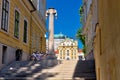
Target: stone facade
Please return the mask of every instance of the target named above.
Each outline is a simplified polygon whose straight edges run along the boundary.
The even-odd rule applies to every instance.
[[[91,8],[92,14],[91,18],[93,18],[89,21],[92,21],[93,31],[92,35],[93,37],[93,51],[95,59],[96,68],[96,72],[97,80],[119,80],[120,70],[119,68],[120,64],[119,59],[120,53],[119,55],[120,49],[119,50],[120,38],[120,29],[119,25],[120,17],[119,18],[120,10],[120,5],[119,7],[120,1],[118,0],[114,0],[116,1],[110,0],[92,0],[92,4]],[[89,19],[89,16],[88,17]]]
[[[33,49],[33,48],[32,44],[37,45],[37,44],[39,45],[38,49],[37,47],[34,47],[34,50],[39,50],[46,51],[45,44],[46,43],[45,40],[44,34],[46,33],[45,22],[45,17],[41,19],[39,15],[38,16],[38,12],[35,7],[30,0],[16,0],[18,1],[11,0],[0,0],[0,32],[0,56],[1,54],[0,63],[0,68],[6,64],[10,63],[10,62],[15,60],[15,53],[17,49],[21,49],[22,51],[22,55],[21,60],[27,60],[29,58],[29,54],[31,54]],[[41,38],[42,36],[42,40],[40,43],[40,39],[37,39],[37,41],[35,36],[34,41],[33,43],[32,39],[33,41],[32,34],[34,31],[34,35],[39,35],[36,37]],[[3,10],[4,12],[6,8],[6,11],[5,13],[8,13],[8,15],[7,14],[3,16]],[[7,4],[7,7],[5,8],[6,7],[2,7],[6,5],[3,4],[3,1]],[[41,45],[43,47],[40,49]],[[6,16],[6,19],[5,18],[4,16]],[[17,27],[17,28],[15,27],[16,25]],[[45,3],[44,6],[45,8]],[[2,22],[5,21],[7,22]],[[7,19],[7,15],[8,17]],[[15,22],[16,20],[16,24]],[[18,27],[17,25],[18,23]],[[6,24],[3,24],[4,23]]]
[[[58,49],[58,53],[59,51],[58,55],[58,59],[61,60],[78,60],[78,42],[75,40],[70,39],[66,38],[64,41],[59,44]]]
[[[120,22],[120,16],[119,18],[120,12],[120,5],[119,7],[120,1],[118,0],[98,0],[98,12],[99,16],[98,16],[99,18],[98,23],[96,27],[96,36],[94,40],[95,55],[96,63],[97,79],[98,80],[119,80],[120,70],[119,68],[120,64],[119,60],[120,54],[119,55],[120,51],[120,46],[119,48],[120,40],[120,28],[119,24],[120,26],[119,20]]]
[[[86,53],[86,57],[89,61],[89,59],[94,59],[93,52],[93,42],[94,34],[93,36],[94,31],[93,22],[93,12],[92,7],[93,9],[93,3],[92,5],[93,0],[84,0],[83,3],[83,12],[84,10],[83,15],[84,15],[83,18],[84,18],[83,21],[84,19],[83,23],[84,27],[83,25],[83,35],[85,35],[85,39]]]

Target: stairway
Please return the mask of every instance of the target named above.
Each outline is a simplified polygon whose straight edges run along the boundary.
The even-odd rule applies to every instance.
[[[70,60],[63,60],[58,64],[56,65],[51,67],[47,67],[44,62],[45,61],[35,61],[37,62],[29,61],[20,61],[14,62],[10,65],[1,70],[0,75],[0,80],[8,79],[15,80],[13,79],[18,80],[95,80],[95,70],[92,68],[94,68],[93,61],[86,61]],[[9,69],[12,68],[12,70]]]
[[[73,75],[77,61],[78,60],[63,60],[60,62],[62,63],[53,68],[49,70],[46,71],[49,73],[49,75],[48,73],[47,80],[72,80]],[[52,76],[48,76],[50,75],[51,72],[53,74],[53,78]]]
[[[74,73],[74,77],[73,75],[74,78],[78,77],[85,78],[87,80],[96,80],[95,69],[95,65],[94,60],[88,60],[84,61],[78,61],[77,65],[76,66],[75,72]]]
[[[38,61],[39,62],[29,61],[14,61],[13,63],[7,66],[2,69],[1,69],[0,73],[0,77],[4,77],[8,78],[15,77],[26,77],[26,75],[33,74],[31,73],[35,72],[36,69],[41,68],[40,62]]]

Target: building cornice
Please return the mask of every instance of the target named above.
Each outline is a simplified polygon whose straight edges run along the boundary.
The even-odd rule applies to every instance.
[[[30,0],[22,0],[22,1],[27,8],[28,8],[30,12],[33,12],[37,10],[32,1]]]
[[[31,0],[28,0],[31,5],[33,8],[34,9],[29,12],[33,12],[37,9],[36,8]]]

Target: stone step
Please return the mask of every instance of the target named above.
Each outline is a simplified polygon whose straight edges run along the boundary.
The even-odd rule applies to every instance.
[[[74,60],[65,60],[63,61],[62,62],[62,63],[52,67],[47,67],[45,63],[47,62],[43,61],[29,62],[24,62],[13,63],[14,65],[10,65],[9,68],[12,66],[17,67],[15,66],[14,66],[15,64],[17,65],[19,63],[19,68],[12,73],[10,73],[10,72],[6,70],[8,69],[5,70],[11,74],[12,75],[6,75],[6,78],[22,78],[19,80],[22,80],[24,78],[29,78],[29,79],[31,78],[33,80],[47,80],[45,79],[50,80],[73,80],[73,78],[77,78],[74,80],[82,80],[84,79],[80,77],[92,78],[96,77],[92,74],[94,73],[90,73],[86,74],[88,73],[84,74],[86,73],[80,73],[83,72],[85,69],[86,66],[87,69],[85,70],[89,71],[89,69],[93,68],[94,67],[90,67],[92,66],[87,64],[89,63],[91,64],[91,62],[88,62],[86,60],[86,62]]]

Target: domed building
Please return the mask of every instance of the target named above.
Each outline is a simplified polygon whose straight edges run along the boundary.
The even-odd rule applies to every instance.
[[[67,36],[61,33],[57,34],[54,34],[54,51],[57,52],[57,50],[59,43],[62,43],[60,42],[64,41]],[[46,39],[46,50],[48,50],[48,39]]]
[[[61,33],[58,34],[54,34],[54,51],[58,60],[78,60],[78,44],[77,40],[76,40],[69,38],[67,38],[69,37]],[[46,50],[49,50],[48,49],[48,39],[46,39]],[[49,51],[45,51],[47,52]]]

